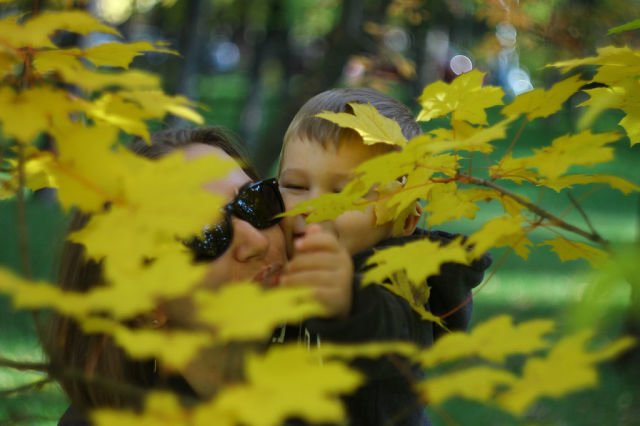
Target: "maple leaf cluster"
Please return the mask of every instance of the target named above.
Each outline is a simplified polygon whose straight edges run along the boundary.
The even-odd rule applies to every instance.
[[[196,234],[222,205],[222,198],[203,190],[203,183],[226,175],[235,164],[209,158],[186,163],[180,152],[154,162],[134,155],[117,143],[120,133],[149,139],[146,121],[173,114],[200,124],[202,119],[188,99],[163,93],[157,76],[129,69],[132,59],[147,52],[176,54],[164,44],[112,42],[82,49],[56,47],[51,38],[59,29],[83,35],[97,31],[119,36],[118,31],[82,11],[65,11],[29,17],[13,16],[0,20],[0,121],[7,152],[0,159],[3,170],[0,197],[24,196],[25,188],[57,187],[60,205],[68,211],[76,208],[93,215],[85,227],[68,238],[85,246],[89,257],[103,262],[106,284],[85,293],[68,292],[0,268],[0,291],[11,298],[16,309],[53,309],[76,320],[86,332],[107,334],[134,359],[154,358],[180,371],[205,348],[222,347],[231,341],[260,341],[269,338],[274,327],[323,313],[304,288],[263,290],[254,283],[237,283],[212,292],[195,288],[205,269],[195,265],[176,235]],[[466,155],[491,153],[504,140],[511,125],[549,117],[588,82],[572,75],[547,90],[539,89],[523,94],[504,107],[501,88],[482,85],[483,74],[474,70],[447,84],[437,82],[425,88],[419,100],[423,108],[418,117],[422,122],[449,115],[451,124],[407,141],[396,122],[382,116],[372,106],[353,104],[353,114],[322,113],[321,117],[358,132],[366,144],[387,143],[398,149],[361,164],[355,171],[356,178],[338,194],[329,194],[300,205],[287,214],[309,213],[308,221],[322,221],[375,203],[378,220],[403,222],[416,199],[424,199],[428,227],[464,217],[474,220],[482,202],[496,201],[505,213],[488,221],[466,239],[458,239],[443,247],[427,240],[379,251],[371,259],[364,283],[379,282],[411,303],[424,319],[446,326],[446,322],[423,309],[430,292],[422,283],[446,262],[468,263],[493,247],[508,246],[525,259],[534,244],[526,236],[539,226],[554,229],[558,237],[544,242],[564,260],[585,258],[596,266],[610,264],[604,241],[596,234],[567,223],[527,199],[500,186],[502,180],[561,190],[577,185],[606,184],[626,194],[640,189],[638,185],[614,175],[570,173],[574,166],[592,166],[613,159],[611,144],[620,140],[622,132],[593,133],[588,129],[558,138],[526,158],[508,154],[489,167],[489,178],[479,178],[461,165]],[[562,338],[555,343],[547,338],[554,325],[547,319],[513,325],[511,318],[499,317],[477,327],[471,334],[451,333],[427,350],[400,343],[383,342],[348,346],[325,345],[316,351],[284,346],[247,356],[244,382],[222,388],[214,398],[194,407],[184,407],[173,394],[151,392],[141,413],[97,409],[91,416],[95,424],[212,424],[276,425],[293,416],[320,423],[345,421],[345,410],[339,396],[354,391],[365,379],[346,363],[356,357],[377,357],[400,353],[427,369],[467,358],[478,364],[431,375],[413,385],[423,401],[436,405],[456,396],[482,401],[519,416],[540,397],[558,397],[597,383],[596,363],[613,357],[634,344],[630,338],[622,338],[596,350],[585,350],[589,331]],[[640,141],[638,81],[640,54],[628,48],[599,49],[598,56],[551,65],[565,71],[584,64],[598,67],[592,80],[607,86],[590,90],[584,127],[606,107],[626,112],[620,123],[632,145]],[[162,331],[129,327],[131,320],[151,311],[159,300],[175,298],[193,294],[197,319],[211,329]],[[506,368],[503,361],[514,354],[528,357],[519,375]],[[52,140],[56,152],[39,149],[34,142],[44,134]],[[499,122],[489,124],[486,109],[502,107]],[[580,235],[592,244],[567,239],[566,232]],[[380,196],[374,200],[363,197],[376,185]],[[568,379],[558,383],[558,370]],[[413,262],[419,256],[429,261]]]

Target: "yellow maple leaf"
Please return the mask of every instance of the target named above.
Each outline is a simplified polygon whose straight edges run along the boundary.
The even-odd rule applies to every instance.
[[[593,332],[589,330],[564,338],[554,346],[545,358],[530,358],[524,366],[523,375],[521,379],[512,384],[510,388],[497,397],[497,403],[503,409],[516,415],[521,415],[533,402],[542,397],[561,397],[569,393],[591,387],[596,385],[598,378],[595,364],[601,361],[612,358],[635,344],[634,338],[628,337],[623,337],[598,350],[587,352],[584,348],[585,343],[592,337]]]
[[[494,148],[490,143],[496,141],[505,139],[507,127],[516,117],[509,117],[489,127],[473,127],[460,121],[456,122],[458,127],[464,127],[464,131],[457,134],[454,130],[446,129],[440,129],[417,137],[412,140],[412,143],[425,144],[425,148],[432,154],[440,153],[448,151],[462,151],[491,153]]]
[[[522,216],[502,216],[493,219],[485,223],[479,231],[477,231],[470,236],[467,243],[471,250],[471,255],[475,258],[479,257],[484,253],[494,246],[497,247],[509,246],[513,248],[515,252],[526,260],[529,252],[528,246],[533,245],[526,237],[526,230],[521,227],[524,219]]]
[[[61,313],[81,320],[94,312],[108,313],[112,318],[125,320],[150,311],[157,305],[158,301],[181,296],[193,289],[200,281],[206,269],[206,265],[193,265],[190,256],[176,252],[167,252],[150,264],[142,266],[140,261],[137,266],[126,269],[119,264],[119,269],[111,266],[109,260],[103,261],[109,285],[95,287],[87,292],[81,293],[63,290],[57,286],[44,282],[30,282],[17,276],[9,271],[0,269],[0,275],[4,282],[0,284],[0,290],[11,296],[16,307],[34,309],[52,308]],[[172,285],[165,285],[168,281]]]
[[[5,76],[13,74],[15,67],[19,65],[23,62],[20,57],[13,52],[9,50],[4,50],[0,45],[0,78],[4,79]]]
[[[438,242],[425,238],[400,246],[387,248],[377,251],[369,257],[366,264],[374,267],[366,272],[363,277],[363,284],[376,283],[382,283],[388,278],[392,278],[395,273],[406,270],[408,280],[413,283],[423,285],[428,277],[438,273],[442,263],[449,262],[467,263],[467,252],[459,239],[443,246]]]
[[[587,91],[591,98],[579,105],[582,106],[589,106],[589,108],[580,120],[579,124],[582,128],[590,126],[595,118],[604,110],[610,108],[615,108],[623,110],[626,114],[617,124],[624,128],[630,140],[631,147],[640,141],[640,102],[637,97],[640,96],[640,84],[634,77],[619,83],[619,85],[605,88],[598,88]]]
[[[138,136],[149,142],[150,136],[145,120],[153,118],[153,115],[144,110],[139,104],[132,102],[128,102],[117,94],[107,93],[95,100],[88,106],[87,111],[88,116],[97,120],[114,126],[130,134]]]
[[[29,47],[35,48],[50,47],[55,47],[51,42],[49,38],[57,31],[61,30],[86,35],[93,31],[106,33],[120,36],[119,32],[114,28],[110,26],[102,24],[99,20],[87,12],[79,10],[66,10],[68,11],[46,12],[42,13],[26,21],[25,25],[18,24],[15,16],[11,16],[0,21],[0,32],[5,42],[16,48]]]
[[[0,268],[0,292],[4,293],[11,296],[13,305],[17,308],[32,309],[39,309],[51,307],[64,314],[79,317],[83,316],[87,312],[86,301],[86,296],[82,294],[64,292],[58,287],[43,281],[32,282],[22,278],[9,270],[4,268]]]
[[[333,357],[345,359],[352,359],[360,357],[373,358],[378,358],[390,354],[395,354],[410,358],[415,356],[419,350],[417,346],[411,343],[399,341],[400,342],[372,342],[353,344],[335,344],[323,342],[321,346],[317,349],[323,359],[329,357]]]
[[[247,383],[228,387],[223,391],[209,404],[198,406],[195,410],[196,424],[205,424],[213,418],[212,414],[222,412],[233,418],[233,424],[244,424],[258,426],[278,426],[289,417],[299,417],[311,423],[344,423],[346,413],[339,395],[353,392],[364,380],[361,374],[345,365],[342,361],[319,359],[317,353],[298,345],[279,345],[271,348],[265,355],[251,354],[247,357],[246,369]]]
[[[393,273],[390,279],[390,283],[384,283],[381,285],[393,293],[406,300],[410,303],[411,308],[419,314],[422,319],[437,323],[441,327],[446,328],[441,318],[426,310],[425,306],[430,296],[431,287],[426,282],[420,283],[414,283],[409,280],[407,276],[407,272],[403,270]]]
[[[474,124],[487,124],[486,109],[490,107],[503,104],[502,99],[504,92],[501,88],[492,86],[481,87],[485,73],[473,70],[456,78],[449,84],[438,81],[426,86],[418,100],[422,104],[422,109],[417,118],[418,121],[428,121],[434,118],[443,116],[453,112],[453,120],[464,120]]]
[[[551,146],[536,150],[534,155],[526,159],[526,163],[528,167],[536,167],[541,174],[552,180],[563,174],[573,165],[592,165],[607,162],[613,159],[613,148],[604,145],[617,141],[621,135],[617,132],[608,132],[593,134],[590,130],[586,130],[574,135],[565,135],[554,139]]]
[[[322,315],[325,311],[320,304],[313,301],[310,289],[306,287],[263,289],[256,283],[246,282],[228,284],[216,292],[210,292],[202,291],[197,293],[195,299],[199,319],[208,324],[214,326],[217,331],[216,338],[223,342],[230,340],[252,340],[268,337],[278,325],[285,323],[295,323],[312,316]]]
[[[110,285],[93,289],[88,293],[93,309],[110,313],[116,319],[127,319],[141,313],[148,312],[156,306],[160,300],[165,300],[180,297],[188,294],[202,281],[207,269],[205,264],[193,264],[192,255],[179,242],[175,242],[177,249],[171,245],[150,263],[146,264],[141,259],[137,264],[134,262],[126,263],[114,261],[108,258],[103,261],[105,276]]]
[[[58,185],[58,198],[65,210],[75,206],[86,212],[94,212],[103,211],[106,202],[119,204],[124,196],[123,180],[128,171],[127,167],[112,150],[113,145],[117,142],[117,129],[109,126],[100,125],[88,127],[77,124],[67,125],[53,130],[57,143],[58,157],[47,164]]]
[[[619,67],[619,73],[624,73],[629,71],[629,66],[638,62],[638,52],[631,49],[627,46],[622,47],[610,46],[607,46],[597,49],[597,55],[589,57],[555,62],[546,66],[559,68],[564,73],[575,67],[586,65],[606,65]],[[629,74],[625,74],[625,78],[633,73],[638,74],[632,67]],[[612,83],[612,81],[607,81],[607,83]]]
[[[607,252],[581,242],[571,241],[561,237],[557,237],[552,240],[545,240],[537,245],[547,245],[551,246],[551,250],[555,252],[561,260],[562,262],[583,258],[587,260],[594,267],[600,267],[608,260],[609,256]]]
[[[39,134],[51,128],[51,122],[69,122],[70,114],[84,110],[83,104],[72,100],[65,91],[45,86],[35,87],[16,93],[11,87],[0,87],[0,122],[2,126],[3,134],[7,137],[14,137],[22,142],[29,143]],[[56,108],[50,108],[53,104]]]
[[[544,118],[560,110],[561,106],[568,98],[579,90],[587,81],[580,80],[580,75],[575,75],[553,85],[548,91],[541,88],[524,93],[516,97],[512,103],[505,106],[502,110],[502,114],[509,116],[517,116],[521,114],[526,114],[528,120],[530,121],[536,118]]]
[[[95,91],[108,87],[118,87],[128,89],[148,89],[152,90],[160,88],[160,77],[147,72],[136,70],[130,70],[115,72],[109,71],[88,69],[80,59],[82,52],[79,48],[73,49],[53,49],[41,51],[36,54],[33,63],[35,69],[42,74],[55,72],[66,82],[77,86],[89,92]]]
[[[627,46],[621,47],[608,46],[597,49],[597,56],[553,63],[547,66],[560,68],[564,72],[575,67],[585,65],[598,65],[599,67],[592,80],[607,84],[609,86],[616,86],[620,82],[629,78],[635,78],[640,71],[640,53],[636,50],[632,50]]]
[[[202,331],[195,331],[151,329],[131,329],[115,321],[101,317],[91,317],[80,320],[80,324],[86,333],[104,333],[112,336],[117,344],[125,350],[130,357],[137,359],[146,359],[155,358],[168,367],[180,370],[186,367],[191,360],[204,348],[211,344],[213,337],[210,332]]]
[[[467,196],[466,191],[458,189],[454,181],[444,184],[434,184],[427,198],[428,202],[423,209],[425,213],[431,213],[427,217],[427,221],[430,227],[436,225],[452,220],[457,220],[462,218],[473,219],[479,208],[476,204],[475,200],[471,199]]]
[[[108,42],[93,46],[85,50],[81,55],[97,67],[103,66],[128,68],[135,57],[142,55],[145,52],[152,52],[178,55],[177,51],[161,47],[156,46],[146,41],[136,41],[138,42],[126,43]]]
[[[418,167],[423,166],[429,169],[430,167],[427,163],[433,160],[432,166],[434,169],[444,163],[444,158],[431,159],[431,154],[428,148],[425,144],[415,143],[415,138],[400,151],[395,151],[374,157],[362,163],[354,169],[353,174],[358,182],[354,182],[350,192],[358,192],[355,190],[363,190],[362,195],[376,184],[385,185],[411,173]]]
[[[470,400],[484,402],[490,401],[500,387],[514,383],[517,379],[515,375],[503,369],[486,366],[477,366],[451,372],[434,377],[430,377],[426,380],[420,382],[416,387],[423,400],[431,404],[439,405],[445,401],[454,397],[460,397]]]
[[[524,181],[535,182],[539,179],[539,174],[532,170],[527,169],[528,165],[527,161],[528,157],[520,158],[513,158],[511,154],[507,154],[501,159],[499,164],[490,167],[490,176],[494,179],[507,179],[519,184],[520,184]]]
[[[589,184],[596,183],[607,184],[613,188],[618,190],[626,195],[634,191],[640,191],[640,186],[632,183],[618,176],[612,175],[605,175],[597,174],[593,175],[579,174],[573,175],[565,175],[552,180],[542,180],[540,183],[547,187],[551,188],[558,192],[566,188],[572,188],[573,185],[580,184]]]
[[[454,332],[446,334],[435,343],[433,347],[422,351],[417,358],[421,365],[427,368],[446,362],[453,361],[466,357],[478,357],[493,362],[503,362],[508,356],[531,353],[548,347],[549,343],[543,338],[554,329],[554,322],[546,319],[530,320],[514,326],[512,317],[503,314],[481,323],[472,330],[470,334],[463,332]]]
[[[301,214],[308,214],[305,222],[309,223],[335,219],[346,211],[356,210],[363,211],[367,208],[368,202],[361,197],[368,191],[360,184],[363,183],[357,180],[351,182],[339,193],[326,193],[312,199],[302,201],[291,209],[286,211],[282,216],[293,216]],[[360,190],[356,190],[352,188],[360,188]]]
[[[129,165],[129,171],[121,176],[122,196],[104,213],[94,215],[83,229],[72,234],[69,239],[86,245],[89,256],[99,259],[106,256],[117,265],[137,265],[143,257],[154,257],[165,244],[175,243],[176,238],[186,238],[200,233],[203,226],[218,220],[224,199],[220,195],[211,193],[204,188],[204,183],[225,175],[237,165],[234,160],[224,160],[214,154],[198,158],[185,163],[182,152],[176,152],[154,161],[139,157],[122,149],[117,155],[122,157],[121,162]],[[114,230],[118,230],[118,235],[114,235]]]
[[[110,426],[114,425],[123,426],[189,426],[193,425],[190,416],[190,408],[185,408],[180,402],[174,393],[156,391],[147,395],[143,412],[137,412],[119,409],[101,408],[91,410],[89,416],[91,420],[91,424],[97,426]]]
[[[196,104],[192,102],[185,97],[180,95],[172,96],[166,94],[158,90],[130,90],[120,94],[124,100],[137,103],[141,108],[149,114],[149,118],[162,118],[165,114],[169,113],[193,122],[197,124],[203,124],[204,120],[201,115],[193,110]]]
[[[330,121],[342,127],[350,128],[356,131],[363,138],[363,142],[367,145],[371,145],[377,143],[383,143],[392,145],[403,146],[407,143],[407,139],[403,134],[398,122],[380,114],[376,108],[369,104],[361,104],[353,102],[348,104],[353,109],[353,114],[347,113],[343,113],[323,112],[316,115],[316,116]]]
[[[25,181],[24,186],[30,190],[34,191],[44,188],[56,188],[57,184],[54,177],[49,171],[49,165],[53,158],[52,153],[40,151],[31,146],[27,146],[25,151],[24,172]],[[14,196],[19,187],[18,164],[17,160],[4,158],[4,160],[8,165],[7,171],[0,175],[0,199],[8,198]],[[7,174],[6,178],[3,174]]]

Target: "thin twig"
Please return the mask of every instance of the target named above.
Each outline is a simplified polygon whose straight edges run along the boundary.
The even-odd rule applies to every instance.
[[[560,218],[554,215],[514,193],[485,179],[470,177],[466,178],[467,183],[469,183],[489,187],[496,190],[504,195],[509,197],[520,203],[539,216],[550,221],[552,225],[556,226],[581,236],[595,243],[599,244],[605,248],[608,248],[609,242],[601,237],[596,231],[591,233],[566,222]]]
[[[593,226],[585,211],[584,210],[578,202],[572,195],[570,191],[567,192],[568,197],[572,203],[576,208],[582,216],[586,223],[589,228],[593,234],[597,234],[597,232]]]
[[[510,154],[519,138],[521,135],[525,127],[528,122],[528,120],[525,115],[525,117],[517,133],[511,143],[506,152],[502,157],[503,161],[506,157],[506,156]],[[501,169],[502,165],[502,161],[501,159],[499,166]]]
[[[49,374],[47,380],[59,380],[66,379],[77,380],[92,384],[99,387],[116,391],[122,394],[134,397],[142,397],[150,391],[149,389],[132,384],[120,382],[103,376],[94,375],[90,376],[84,371],[75,369],[59,368],[55,365],[48,363],[22,362],[0,358],[0,367],[4,367],[24,371],[37,371]]]
[[[31,370],[36,371],[45,372],[49,372],[50,368],[50,364],[48,363],[25,362],[15,361],[4,358],[0,358],[0,367],[12,368],[13,369],[27,371]]]
[[[28,280],[32,280],[33,276],[31,266],[31,260],[29,251],[28,228],[26,214],[26,204],[24,196],[24,189],[26,185],[26,179],[24,165],[25,161],[24,154],[24,145],[18,141],[17,145],[18,161],[18,186],[16,194],[17,219],[18,237],[18,246],[22,268],[24,275]],[[45,333],[40,318],[38,310],[32,310],[31,314],[33,318],[36,331],[41,340],[44,340]]]
[[[575,200],[578,202],[580,202],[584,200],[590,196],[604,187],[606,185],[597,185]],[[574,209],[575,205],[570,205],[558,216],[563,217],[564,217],[568,214]]]
[[[22,269],[25,277],[30,280],[32,279],[31,263],[29,253],[28,234],[28,230],[26,218],[26,208],[25,204],[24,191],[26,180],[24,165],[25,160],[24,155],[24,145],[18,141],[17,145],[18,161],[18,186],[16,195],[17,217],[18,239],[18,245]]]
[[[50,377],[46,377],[46,378],[30,383],[12,388],[0,391],[0,398],[6,397],[12,394],[17,393],[28,391],[34,388],[40,388],[46,384],[51,382],[54,380]]]
[[[465,306],[473,300],[477,295],[486,285],[492,278],[502,265],[511,253],[515,250],[511,247],[499,260],[496,264],[487,278],[479,285],[475,289],[471,295],[469,296],[462,302],[460,304],[449,311],[439,316],[439,318],[444,319],[454,314]]]

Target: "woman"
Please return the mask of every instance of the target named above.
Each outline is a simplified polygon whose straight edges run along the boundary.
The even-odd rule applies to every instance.
[[[159,158],[178,149],[184,151],[186,161],[208,155],[235,159],[241,167],[230,172],[225,178],[210,182],[206,188],[225,197],[230,201],[225,208],[225,217],[221,222],[205,231],[203,238],[194,238],[184,243],[193,250],[195,260],[209,262],[202,285],[213,288],[230,281],[250,279],[267,284],[277,281],[280,270],[286,261],[284,236],[273,215],[283,211],[282,201],[274,181],[265,181],[249,185],[258,178],[229,133],[218,127],[203,128],[162,131],[153,136],[151,145],[136,140],[131,147],[133,151],[148,158]],[[54,313],[51,323],[50,336],[45,346],[50,358],[53,372],[64,372],[57,377],[73,405],[60,420],[60,425],[87,425],[85,411],[95,407],[140,408],[147,388],[168,388],[188,399],[210,398],[215,392],[217,383],[230,378],[236,378],[241,359],[236,354],[243,348],[227,347],[224,351],[216,350],[203,351],[180,375],[163,374],[161,367],[151,360],[142,362],[130,359],[107,335],[83,333],[74,321]],[[101,263],[85,258],[83,246],[68,242],[63,252],[60,280],[62,288],[74,291],[86,291],[103,283]],[[190,300],[185,298],[166,304],[160,316],[155,314],[140,321],[152,323],[154,328],[176,325],[182,327],[189,327]],[[87,215],[77,214],[71,229],[80,229],[87,221]]]

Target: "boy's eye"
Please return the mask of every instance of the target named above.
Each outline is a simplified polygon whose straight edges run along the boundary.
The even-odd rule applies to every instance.
[[[301,184],[291,183],[284,182],[283,184],[281,181],[280,186],[281,188],[289,190],[306,190],[306,188],[305,186]]]

